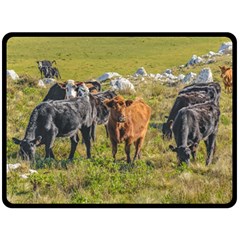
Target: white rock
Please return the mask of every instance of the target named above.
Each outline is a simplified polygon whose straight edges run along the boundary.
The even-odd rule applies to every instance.
[[[213,82],[213,80],[212,73],[210,68],[204,68],[204,70],[203,68],[197,77],[194,81],[194,83],[204,83]]]
[[[20,177],[24,179],[27,179],[28,177],[28,175],[26,174],[21,174]]]
[[[167,69],[166,68],[165,73],[170,74],[172,74],[172,70],[171,69]]]
[[[22,165],[19,163],[15,163],[17,164],[7,164],[7,172],[12,171],[10,170],[14,170],[20,167]]]
[[[143,68],[145,67],[141,67],[134,73],[136,74],[132,75],[136,77],[140,75],[143,76],[147,76],[147,73],[145,69]]]
[[[13,79],[14,80],[18,80],[19,78],[19,77],[15,71],[13,70],[7,70],[7,77],[9,77]]]
[[[194,81],[197,75],[198,74],[194,73],[191,72],[185,76],[183,80],[182,78],[182,82],[185,83],[189,83],[193,82],[193,79]]]
[[[43,79],[42,79],[45,84],[53,84],[57,81],[55,79],[51,78],[45,78]]]
[[[222,44],[219,49],[218,53],[223,54],[231,54],[232,52],[232,42],[226,42]]]
[[[43,88],[47,88],[46,87],[44,83],[43,80],[40,79],[38,83],[38,86]]]
[[[29,169],[30,174],[39,173],[37,171],[33,169]]]
[[[191,66],[197,64],[204,62],[204,60],[200,57],[196,56],[198,55],[193,55],[186,65],[188,66],[191,65]]]
[[[123,91],[130,92],[135,92],[134,86],[128,79],[124,78],[119,78],[117,79],[111,80],[110,85],[112,86],[112,90],[121,91],[119,92]]]
[[[155,79],[161,79],[165,77],[161,74],[157,73],[155,76]]]
[[[106,80],[118,77],[121,77],[121,75],[115,72],[107,72],[105,73],[101,76],[96,79],[101,82],[103,81],[107,81]]]
[[[176,78],[181,81],[185,78],[185,75],[184,74],[181,74]]]

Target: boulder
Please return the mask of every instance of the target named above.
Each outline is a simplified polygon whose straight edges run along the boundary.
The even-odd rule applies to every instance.
[[[133,76],[135,77],[142,76],[147,76],[147,73],[145,69],[143,68],[145,67],[140,67],[135,73]]]
[[[38,83],[38,87],[46,88],[46,86],[43,81],[43,80],[40,79]]]
[[[212,73],[210,68],[205,68],[201,70],[199,74],[194,81],[194,83],[204,83],[213,82],[213,80]]]
[[[196,64],[199,64],[204,62],[204,60],[200,57],[196,55],[193,55],[186,65],[186,66],[190,66],[188,65],[192,66]]]
[[[223,54],[232,54],[232,42],[226,42],[222,44],[219,49],[218,53]]]
[[[21,164],[20,163],[16,163],[14,164],[7,164],[7,173],[12,170],[19,169],[17,168],[21,167]]]
[[[13,80],[18,80],[19,78],[19,77],[15,71],[13,70],[7,70],[7,77],[9,77]]]
[[[96,79],[101,82],[114,78],[119,77],[121,77],[121,75],[115,72],[107,72],[105,73]]]
[[[128,79],[124,78],[119,78],[117,79],[111,80],[110,84],[112,88],[112,90],[115,90],[121,92],[135,92],[134,86]]]
[[[192,72],[191,72],[185,76],[182,80],[182,83],[189,83],[193,82],[196,78],[197,74]]]

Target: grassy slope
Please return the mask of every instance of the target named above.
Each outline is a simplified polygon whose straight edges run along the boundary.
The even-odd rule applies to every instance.
[[[217,140],[218,148],[215,158],[216,163],[208,167],[204,166],[206,152],[204,144],[200,144],[196,162],[192,162],[189,169],[176,167],[176,155],[168,150],[168,145],[175,142],[164,142],[158,130],[150,127],[147,134],[143,149],[143,157],[133,169],[126,165],[123,144],[119,148],[118,156],[119,162],[113,165],[109,140],[106,138],[104,128],[100,125],[97,130],[97,140],[93,146],[93,160],[86,160],[80,156],[85,156],[85,148],[79,143],[73,164],[67,163],[66,159],[70,148],[69,139],[57,139],[54,150],[58,161],[48,160],[42,160],[44,153],[42,146],[38,150],[38,160],[36,164],[30,167],[37,168],[39,174],[33,175],[27,180],[20,179],[18,174],[27,170],[31,165],[25,162],[19,171],[11,174],[8,180],[8,198],[10,202],[63,203],[99,203],[103,202],[160,203],[226,203],[231,200],[231,188],[232,174],[231,163],[232,109],[231,96],[223,91],[220,102],[221,112],[221,118]],[[17,147],[11,141],[12,137],[23,137],[32,110],[42,100],[48,89],[40,89],[34,86],[39,78],[39,74],[35,61],[42,59],[57,60],[57,65],[60,70],[63,80],[72,79],[84,80],[97,77],[107,71],[115,71],[125,75],[134,73],[138,67],[144,66],[147,71],[153,73],[161,72],[171,67],[176,75],[180,73],[178,66],[187,62],[193,54],[200,55],[213,51],[217,51],[221,43],[229,40],[224,38],[13,38],[8,41],[8,55],[7,68],[16,70],[19,75],[28,75],[25,82],[15,83],[8,79],[7,106],[8,113],[7,120],[7,148],[8,162],[22,162],[16,157]],[[147,85],[137,83],[137,91],[136,96],[142,96],[153,109],[151,121],[157,123],[164,121],[164,115],[168,115],[178,91],[183,86],[169,87],[148,81]],[[226,56],[218,58],[218,62],[210,65],[215,81],[222,83],[219,74],[218,65],[230,64],[232,57]],[[183,70],[183,73],[194,72],[198,73],[205,65]]]

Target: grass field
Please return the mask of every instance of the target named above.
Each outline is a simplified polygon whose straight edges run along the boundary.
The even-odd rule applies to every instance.
[[[207,65],[200,65],[179,70],[178,66],[186,63],[193,54],[200,56],[211,51],[217,52],[221,44],[230,39],[215,37],[138,37],[92,38],[88,37],[80,38],[61,37],[21,38],[14,37],[8,40],[7,47],[7,69],[13,69],[22,77],[18,82],[7,78],[7,163],[21,162],[22,166],[19,170],[11,172],[7,178],[7,197],[9,202],[14,203],[219,203],[223,204],[231,202],[232,196],[232,95],[225,93],[218,66],[223,65],[231,65],[232,57],[228,55],[217,57],[217,62]],[[12,141],[12,136],[22,139],[31,113],[35,106],[41,102],[48,90],[37,87],[37,83],[40,75],[35,61],[45,59],[56,60],[63,80],[72,79],[83,81],[98,77],[108,71],[117,72],[124,76],[134,73],[142,65],[148,73],[161,73],[170,67],[175,75],[192,72],[199,73],[202,68],[210,66],[215,81],[220,83],[222,87],[220,102],[221,117],[217,139],[217,149],[213,164],[207,167],[205,165],[206,150],[202,142],[199,147],[196,161],[189,166],[178,167],[175,153],[168,150],[169,144],[175,144],[174,140],[170,141],[163,141],[161,133],[158,129],[149,126],[142,152],[142,159],[136,162],[133,168],[126,163],[123,143],[119,148],[117,156],[118,162],[114,163],[111,154],[110,140],[106,138],[104,126],[97,126],[97,141],[93,144],[91,160],[85,159],[85,150],[83,145],[79,144],[76,152],[74,161],[70,163],[66,160],[70,147],[69,139],[58,139],[55,143],[54,150],[57,160],[50,159],[44,160],[44,150],[42,146],[37,149],[37,163],[30,163],[19,159],[17,155],[18,147]],[[136,91],[134,95],[124,95],[125,98],[143,97],[146,103],[152,107],[151,123],[163,123],[165,115],[168,115],[178,92],[184,85],[179,85],[172,87],[160,84],[149,79],[147,83],[135,81]],[[33,174],[27,179],[20,178],[19,174],[27,172],[29,168],[37,169],[38,174]],[[103,85],[103,89],[109,89],[109,81]]]

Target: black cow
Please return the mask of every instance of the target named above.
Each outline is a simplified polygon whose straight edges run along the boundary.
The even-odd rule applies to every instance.
[[[177,147],[173,147],[171,144],[169,147],[172,151],[177,152],[177,156],[180,164],[183,162],[189,164],[190,160],[191,153],[195,160],[196,154],[196,149],[200,141],[204,140],[207,150],[207,154],[206,165],[209,165],[212,161],[213,155],[215,151],[216,147],[216,137],[218,128],[220,113],[219,107],[212,102],[208,102],[203,104],[198,104],[191,106],[182,108],[178,113],[173,123],[172,129],[174,134],[175,142],[176,140]]]
[[[107,136],[108,138],[108,133],[106,125],[108,120],[109,115],[109,111],[105,105],[103,103],[103,99],[104,101],[107,97],[109,99],[114,97],[116,94],[114,91],[108,90],[107,91],[98,93],[92,95],[96,97],[96,98],[100,100],[99,103],[99,105],[97,107],[97,124],[104,124],[105,126]],[[67,85],[56,83],[50,88],[47,94],[43,100],[43,101],[54,100],[58,100],[65,99],[66,95],[66,90],[63,88]],[[101,84],[97,82],[93,81],[89,81],[86,83],[90,83],[95,84],[95,88],[97,89],[101,89]],[[92,139],[95,140],[96,136],[95,131],[95,127],[97,126],[92,126],[93,128],[91,133],[92,135]]]
[[[165,139],[165,137],[170,140],[171,138],[172,140],[172,131],[171,126],[179,110],[190,105],[192,105],[200,103],[204,103],[207,101],[211,100],[213,96],[210,96],[204,92],[190,92],[188,93],[179,95],[176,99],[172,108],[170,112],[169,116],[166,116],[167,120],[162,126],[163,139]]]
[[[185,94],[191,92],[197,92],[202,91],[200,92],[205,92],[210,95],[214,98],[215,104],[219,104],[219,100],[221,92],[221,87],[219,83],[213,82],[209,82],[211,83],[202,83],[189,85],[183,88],[179,93],[179,95],[181,94]]]
[[[33,111],[23,140],[13,138],[14,143],[20,144],[20,154],[23,159],[33,160],[35,156],[35,152],[36,146],[43,144],[45,145],[46,158],[55,158],[52,149],[56,137],[70,137],[71,141],[71,150],[69,155],[69,159],[73,158],[79,140],[77,132],[80,129],[86,146],[87,158],[91,158],[91,142],[90,144],[92,126],[96,124],[97,108],[98,101],[90,94],[81,98],[43,102],[36,107]]]

